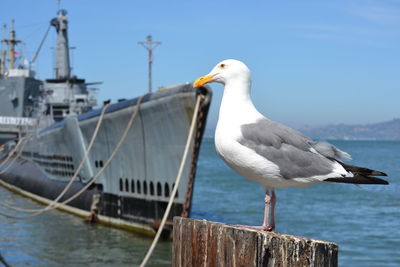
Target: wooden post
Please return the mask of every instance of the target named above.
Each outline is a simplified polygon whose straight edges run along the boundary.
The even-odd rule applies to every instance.
[[[180,217],[174,217],[173,236],[173,251],[172,266],[176,267],[223,266],[310,266],[336,267],[338,264],[338,247],[335,243],[288,235],[271,232],[261,231],[219,223]]]

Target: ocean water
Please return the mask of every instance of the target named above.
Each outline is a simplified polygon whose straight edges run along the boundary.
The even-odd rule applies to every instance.
[[[367,167],[387,172],[390,185],[364,185],[360,187],[347,184],[324,184],[312,186],[304,189],[297,188],[277,189],[276,225],[276,232],[335,242],[339,244],[339,266],[400,266],[400,141],[329,141],[334,145],[351,154],[353,158],[351,164]],[[213,139],[206,139],[203,145],[199,165],[198,178],[196,182],[192,217],[224,222],[230,224],[261,225],[263,220],[264,198],[264,192],[261,186],[241,177],[228,168],[217,156],[214,147]]]
[[[277,232],[336,242],[339,246],[339,266],[400,266],[400,142],[390,141],[330,141],[336,146],[350,153],[354,160],[350,163],[383,171],[389,174],[389,186],[357,186],[345,184],[328,184],[318,185],[303,189],[294,188],[277,190],[278,200],[276,214]],[[0,252],[7,261],[14,266],[126,266],[139,265],[152,239],[128,232],[98,225],[84,224],[80,218],[58,211],[53,211],[40,216],[25,220],[8,219],[0,216]],[[262,187],[241,177],[228,168],[217,156],[214,147],[213,139],[205,138],[202,146],[194,192],[191,217],[234,224],[260,225],[263,219],[264,195]],[[157,247],[149,266],[169,266],[171,262],[171,242],[163,241]],[[0,200],[17,206],[35,207],[35,203],[0,187]]]

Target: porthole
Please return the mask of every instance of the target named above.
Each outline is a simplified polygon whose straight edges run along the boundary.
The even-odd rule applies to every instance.
[[[95,167],[98,168],[98,161],[96,159],[95,163]]]
[[[162,194],[162,187],[160,182],[158,182],[157,185],[157,196],[161,196]]]
[[[165,197],[169,197],[170,191],[169,192],[169,187],[168,183],[165,183],[164,190],[164,195]]]
[[[139,180],[138,180],[136,184],[137,186],[137,193],[140,194],[141,192],[141,184]]]
[[[146,196],[147,194],[147,183],[145,180],[143,183],[143,192]]]
[[[101,167],[102,169],[103,165],[103,161],[101,159],[99,162],[99,167]]]
[[[133,179],[131,182],[131,192],[134,193],[135,193],[135,183]]]
[[[150,182],[150,195],[152,195],[153,197],[154,193],[154,186],[153,182]]]
[[[123,191],[123,182],[121,178],[119,180],[119,185],[120,191]]]
[[[129,184],[128,179],[125,179],[125,191],[128,192],[129,192]]]

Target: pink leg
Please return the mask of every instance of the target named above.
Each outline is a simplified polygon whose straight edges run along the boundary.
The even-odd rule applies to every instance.
[[[274,212],[276,197],[274,190],[271,190],[272,193],[270,197],[270,193],[268,189],[266,189],[265,201],[264,216],[264,221],[262,226],[254,226],[238,225],[238,226],[259,230],[270,231],[274,230],[275,226],[274,216]],[[269,222],[269,217],[270,207],[271,209],[271,225]]]
[[[277,197],[276,199],[276,194],[274,189],[270,190],[272,191],[271,198],[271,221],[270,226],[273,228],[270,230],[274,230],[275,228],[275,209],[276,201]]]
[[[265,202],[264,215],[263,230],[269,231],[273,230],[272,226],[269,223],[269,215],[271,204],[271,198],[270,193],[268,189],[266,189],[266,192],[264,202]],[[273,193],[273,190],[272,191]]]

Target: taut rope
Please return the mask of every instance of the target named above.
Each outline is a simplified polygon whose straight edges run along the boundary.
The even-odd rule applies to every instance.
[[[188,153],[190,146],[195,130],[197,120],[197,116],[201,100],[203,96],[199,95],[197,98],[196,104],[189,132],[184,151],[181,161],[179,169],[175,182],[175,186],[174,186],[166,209],[160,225],[151,245],[140,266],[140,267],[144,267],[147,263],[151,256],[156,246],[161,235],[162,231],[164,227],[174,200],[181,178],[185,164]]]

